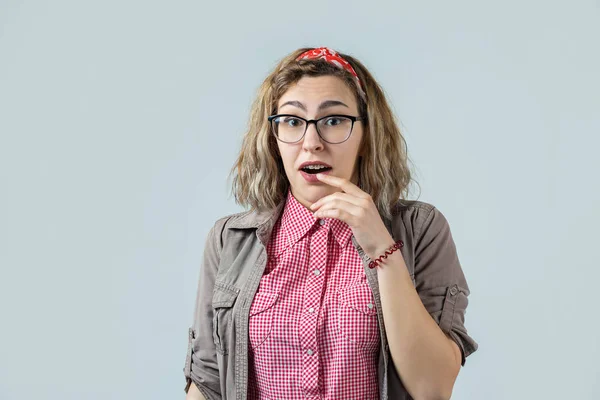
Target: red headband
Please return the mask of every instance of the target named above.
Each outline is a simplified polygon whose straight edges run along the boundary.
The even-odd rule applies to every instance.
[[[321,47],[309,50],[299,55],[296,59],[298,61],[304,59],[324,59],[328,62],[351,73],[355,78],[357,82],[359,87],[364,95],[364,90],[362,86],[361,82],[357,74],[351,65],[335,51],[327,47]]]

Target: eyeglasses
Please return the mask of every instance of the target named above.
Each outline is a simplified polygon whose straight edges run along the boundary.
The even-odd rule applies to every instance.
[[[338,144],[344,142],[350,137],[355,121],[365,121],[367,117],[357,117],[346,115],[330,115],[314,120],[309,120],[290,114],[273,115],[268,117],[273,134],[281,141],[285,143],[295,143],[301,140],[304,136],[310,123],[315,123],[318,135],[326,142],[332,144]]]

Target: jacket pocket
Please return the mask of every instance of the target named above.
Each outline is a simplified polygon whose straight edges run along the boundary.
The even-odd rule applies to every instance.
[[[370,350],[376,350],[380,340],[378,326],[377,311],[371,289],[367,284],[359,284],[357,285],[352,285],[341,290],[338,295],[338,327],[340,334],[352,343],[362,348]]]
[[[278,294],[270,291],[260,291],[255,294],[249,313],[249,339],[251,347],[254,349],[260,346],[270,335],[273,327],[273,322],[274,304],[277,302]]]
[[[228,355],[229,344],[232,340],[233,307],[240,290],[229,285],[223,284],[216,282],[214,288],[212,301],[213,313],[213,339],[217,352],[223,355]]]

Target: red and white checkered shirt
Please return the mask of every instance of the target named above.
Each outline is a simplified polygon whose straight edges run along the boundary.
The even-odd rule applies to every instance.
[[[249,369],[248,400],[303,399],[379,399],[377,366],[380,344],[376,305],[366,277],[361,259],[351,240],[352,232],[348,225],[342,221],[331,218],[316,220],[310,211],[298,202],[289,191],[281,218],[275,223],[267,248],[268,259],[265,271],[250,308],[249,325]]]

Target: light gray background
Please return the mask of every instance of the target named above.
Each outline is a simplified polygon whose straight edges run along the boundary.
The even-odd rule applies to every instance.
[[[460,373],[452,399],[599,399],[598,267],[600,104],[600,7],[598,1],[323,2],[206,3],[195,1],[0,1],[0,399],[183,399],[183,366],[204,240],[211,225],[218,217],[241,210],[229,195],[226,177],[239,149],[252,99],[262,80],[279,59],[297,47],[326,45],[361,58],[381,83],[402,122],[421,191],[419,199],[436,205],[449,219],[464,270],[472,290],[466,326],[480,345]]]

